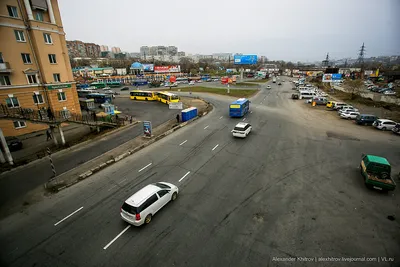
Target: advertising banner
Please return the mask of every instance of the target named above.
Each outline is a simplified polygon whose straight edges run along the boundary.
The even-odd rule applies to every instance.
[[[332,74],[324,74],[323,77],[322,82],[336,82],[341,80],[342,78],[342,74],[336,73]]]
[[[175,77],[177,76],[170,76],[169,79],[170,83],[175,83],[177,78]]]
[[[143,126],[144,136],[149,137],[153,136],[152,135],[152,126],[150,121],[143,121]]]
[[[165,73],[176,72],[180,72],[180,65],[174,65],[170,66],[154,66],[154,72],[159,73]]]
[[[183,109],[183,103],[181,102],[173,102],[169,103],[169,109]]]
[[[257,62],[257,55],[234,55],[234,64],[239,65],[256,64]]]
[[[144,72],[154,72],[154,64],[142,64]]]

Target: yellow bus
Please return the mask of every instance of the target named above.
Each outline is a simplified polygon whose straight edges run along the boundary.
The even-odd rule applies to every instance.
[[[156,99],[161,102],[164,103],[169,104],[171,102],[179,102],[180,100],[179,96],[175,94],[167,92],[163,91],[165,92],[157,92],[156,95]]]
[[[156,93],[151,91],[133,90],[130,93],[130,99],[135,100],[140,100],[151,101],[156,100]]]

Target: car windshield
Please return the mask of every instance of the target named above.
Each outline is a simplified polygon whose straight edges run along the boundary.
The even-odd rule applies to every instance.
[[[244,131],[244,127],[234,127],[234,130],[237,131]]]
[[[165,184],[161,183],[156,183],[153,185],[155,185],[163,189],[171,189],[171,187]]]

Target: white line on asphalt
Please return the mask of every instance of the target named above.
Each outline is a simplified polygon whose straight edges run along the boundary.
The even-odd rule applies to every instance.
[[[183,141],[180,145],[181,146],[187,142],[187,140]]]
[[[114,242],[132,226],[130,225],[128,225],[125,229],[112,240],[103,248],[105,250]]]
[[[139,170],[138,172],[141,172],[142,171],[151,165],[153,164],[151,163],[149,163],[149,164]]]
[[[211,150],[213,151],[220,145],[218,144]]]
[[[208,126],[204,127],[204,129],[206,129],[210,126],[206,125]]]
[[[190,174],[190,171],[189,171],[178,181],[180,182],[188,175]]]
[[[69,215],[64,218],[58,222],[53,225],[56,226],[73,215],[83,209],[83,206],[81,207]]]
[[[243,118],[243,121],[247,120],[245,119],[247,118]]]
[[[107,190],[109,191],[116,187],[116,185],[113,185],[112,187]]]
[[[222,116],[218,119],[222,119],[224,117]]]
[[[126,181],[126,179],[124,179],[119,182],[118,183],[120,184]]]
[[[250,113],[253,113],[253,111],[250,111]]]

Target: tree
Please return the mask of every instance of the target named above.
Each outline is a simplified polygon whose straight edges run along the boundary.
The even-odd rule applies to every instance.
[[[355,80],[350,80],[345,83],[348,85],[349,90],[351,94],[351,100],[355,99],[357,95],[359,95],[363,84],[362,80],[359,79]]]

